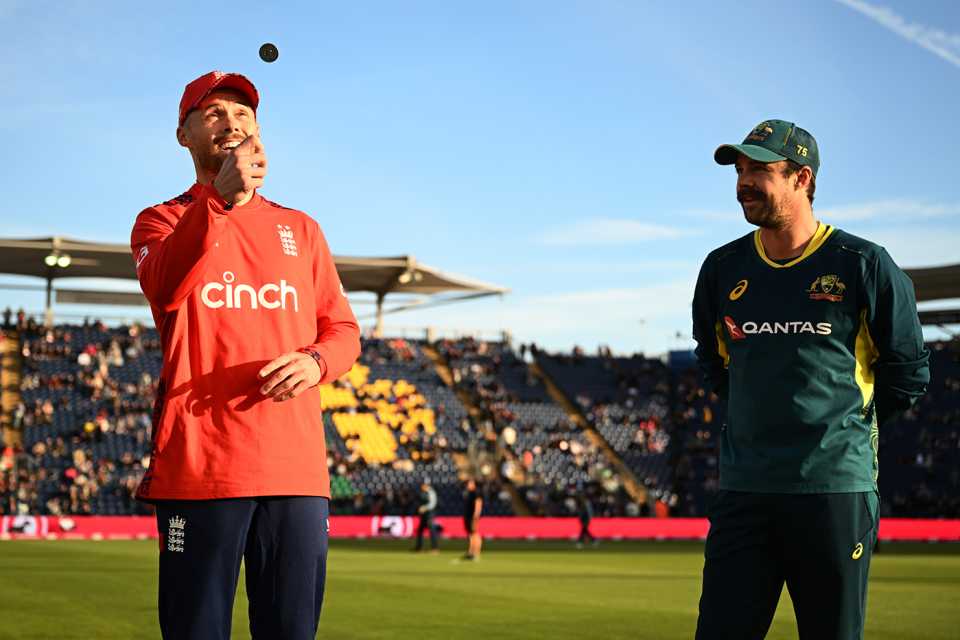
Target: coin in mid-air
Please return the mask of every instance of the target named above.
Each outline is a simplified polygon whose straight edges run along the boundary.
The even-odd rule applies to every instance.
[[[264,62],[271,63],[277,60],[279,56],[279,52],[276,46],[271,43],[264,43],[259,50],[259,56]]]

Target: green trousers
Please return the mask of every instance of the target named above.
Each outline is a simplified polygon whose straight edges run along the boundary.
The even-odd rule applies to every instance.
[[[759,640],[766,636],[785,583],[793,602],[800,640],[858,640],[863,637],[869,564],[876,541],[879,519],[879,499],[876,492],[820,494],[773,494],[721,491],[710,509],[710,527],[705,549],[705,561],[696,640]]]

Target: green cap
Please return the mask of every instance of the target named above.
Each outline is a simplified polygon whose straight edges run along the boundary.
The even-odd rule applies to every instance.
[[[727,144],[718,147],[714,155],[715,161],[722,165],[734,164],[740,153],[758,162],[769,163],[788,159],[810,168],[816,176],[820,162],[816,140],[810,133],[790,122],[775,119],[761,122],[747,135],[742,144],[737,145]]]

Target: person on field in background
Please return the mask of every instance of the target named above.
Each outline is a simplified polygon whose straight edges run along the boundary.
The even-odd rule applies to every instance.
[[[483,506],[483,498],[476,481],[472,478],[467,481],[464,506],[464,526],[468,539],[468,549],[463,559],[474,561],[479,560],[481,551],[482,540],[479,528],[479,524]]]
[[[437,529],[435,521],[436,509],[438,500],[436,492],[431,485],[428,480],[424,480],[420,486],[418,513],[420,517],[416,537],[416,544],[414,550],[418,552],[422,550],[424,533],[429,530],[431,552],[438,552],[438,544]]]
[[[593,507],[584,489],[578,493],[576,500],[578,521],[580,525],[580,531],[577,543],[577,548],[583,548],[585,544],[590,543],[596,545],[597,541],[590,531],[590,524],[593,517]]]

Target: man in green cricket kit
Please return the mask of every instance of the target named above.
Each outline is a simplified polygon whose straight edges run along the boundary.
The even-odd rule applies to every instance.
[[[726,421],[720,432],[720,492],[711,508],[696,639],[752,640],[766,636],[785,582],[792,598],[801,640],[849,640],[862,638],[865,617],[868,569],[878,529],[877,456],[878,427],[921,397],[929,381],[928,354],[923,343],[912,283],[880,246],[818,221],[812,211],[819,157],[816,141],[807,131],[787,121],[767,120],[752,130],[741,145],[721,145],[714,154],[717,164],[736,166],[737,196],[747,220],[759,229],[711,252],[702,265],[692,306],[697,358],[708,383],[726,405]]]

